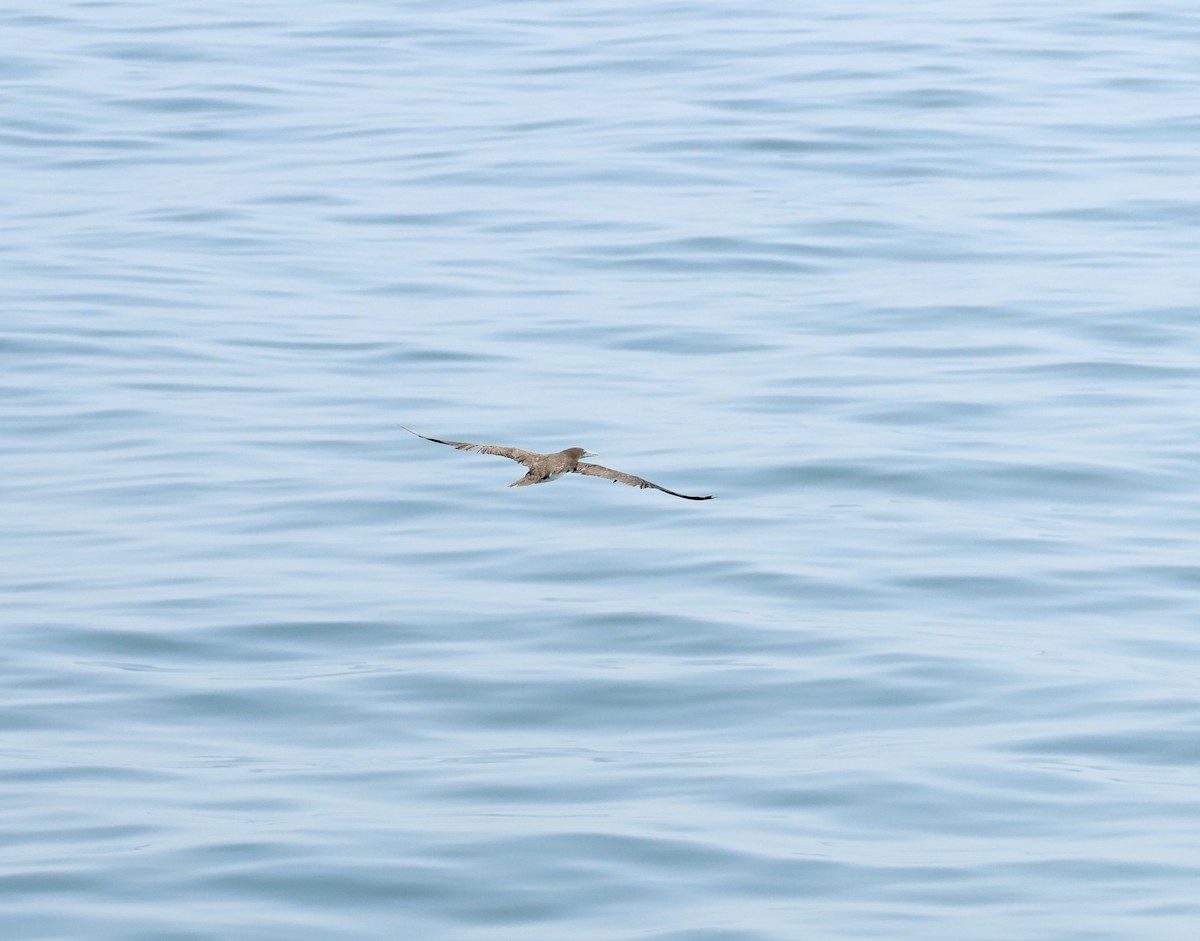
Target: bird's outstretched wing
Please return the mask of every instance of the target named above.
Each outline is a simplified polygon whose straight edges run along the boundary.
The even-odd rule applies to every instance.
[[[611,469],[600,465],[583,462],[578,462],[572,471],[584,475],[600,477],[642,489],[653,488],[678,497],[691,500],[705,500],[712,499],[712,496],[690,496],[673,491],[639,477]]]
[[[403,429],[420,438],[432,442],[450,446],[460,450],[501,456],[526,465],[531,458],[538,456],[535,452],[528,451],[520,448],[442,440],[427,437],[419,434],[405,426],[401,425]]]

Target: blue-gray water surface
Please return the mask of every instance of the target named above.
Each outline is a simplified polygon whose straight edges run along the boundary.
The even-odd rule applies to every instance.
[[[609,941],[1190,940],[1200,936],[1200,21],[1194,3],[682,3],[666,1],[114,3],[8,4],[0,104],[0,485],[0,936],[9,941],[316,941]],[[517,464],[419,441],[400,422],[432,437],[601,453],[597,461],[714,501],[698,503],[578,476],[516,490]]]

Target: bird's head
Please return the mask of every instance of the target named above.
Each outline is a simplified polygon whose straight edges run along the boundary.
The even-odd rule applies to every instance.
[[[563,453],[572,460],[577,462],[585,457],[598,456],[593,452],[589,452],[582,448],[576,448],[578,447],[566,449]]]

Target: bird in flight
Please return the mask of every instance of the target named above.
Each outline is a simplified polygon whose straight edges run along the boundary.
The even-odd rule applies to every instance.
[[[401,425],[409,433],[425,440],[450,446],[460,450],[501,456],[518,462],[528,468],[526,475],[508,486],[513,487],[527,486],[552,481],[568,473],[599,477],[642,489],[651,488],[688,500],[710,500],[713,496],[691,496],[676,492],[636,476],[618,471],[596,464],[582,462],[582,458],[596,455],[581,448],[569,448],[555,453],[545,454],[518,448],[484,444],[478,444],[429,438]]]

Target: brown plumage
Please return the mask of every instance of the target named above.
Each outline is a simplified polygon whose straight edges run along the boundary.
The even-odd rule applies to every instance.
[[[673,491],[639,477],[611,469],[600,465],[582,462],[581,458],[594,455],[582,448],[569,448],[559,452],[546,454],[513,447],[450,441],[426,437],[402,425],[407,432],[425,440],[450,446],[460,450],[501,456],[516,461],[529,469],[525,476],[508,486],[513,487],[527,486],[551,481],[568,473],[576,473],[588,476],[600,477],[642,489],[651,488],[688,500],[709,500],[713,496],[690,496]]]

